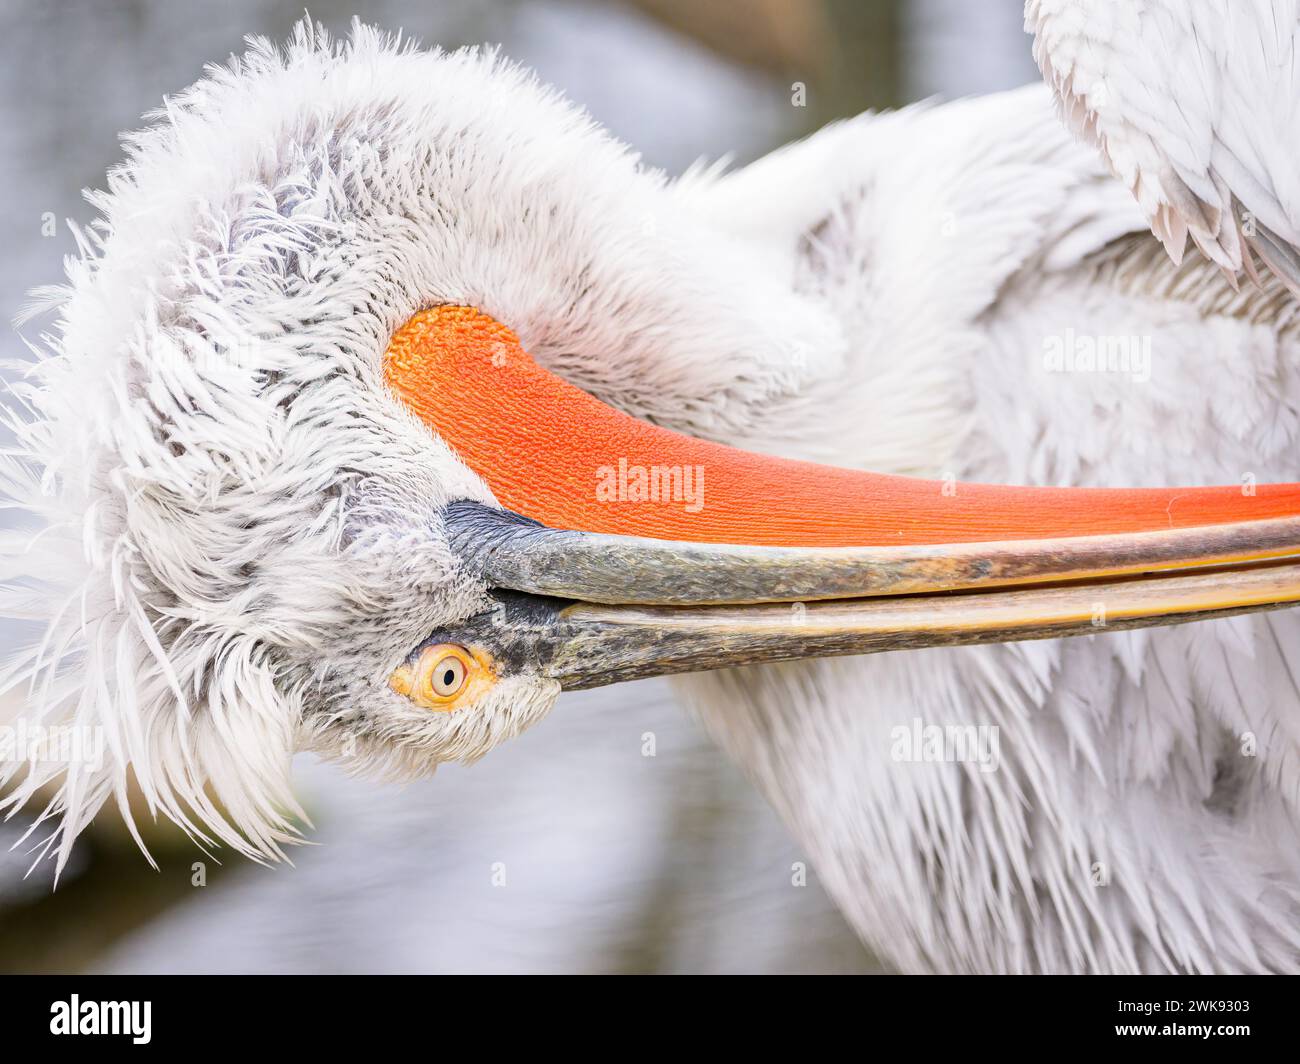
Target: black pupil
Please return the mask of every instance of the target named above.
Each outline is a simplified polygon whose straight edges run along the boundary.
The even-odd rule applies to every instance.
[[[443,675],[443,685],[449,687],[453,684],[455,677],[455,672],[453,668],[448,668]]]

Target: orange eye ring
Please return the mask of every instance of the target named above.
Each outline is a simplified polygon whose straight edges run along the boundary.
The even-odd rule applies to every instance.
[[[496,680],[490,664],[473,651],[457,644],[438,644],[423,648],[414,664],[404,664],[392,674],[388,683],[392,689],[423,708],[444,711],[452,711],[469,696],[480,692]]]

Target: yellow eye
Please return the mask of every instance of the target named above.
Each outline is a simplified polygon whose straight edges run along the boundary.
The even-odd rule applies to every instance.
[[[455,654],[449,654],[435,663],[430,673],[430,687],[436,696],[451,698],[462,689],[468,676],[468,670],[463,660]]]
[[[480,693],[495,682],[496,678],[490,663],[479,654],[459,645],[441,644],[423,648],[414,664],[403,665],[390,676],[389,684],[392,689],[423,708],[450,711],[471,696]]]

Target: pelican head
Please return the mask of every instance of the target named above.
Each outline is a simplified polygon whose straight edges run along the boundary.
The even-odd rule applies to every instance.
[[[3,489],[27,518],[3,540],[4,613],[33,622],[33,640],[9,662],[5,684],[23,690],[31,723],[102,735],[102,764],[35,757],[3,767],[9,810],[40,800],[58,861],[97,810],[136,783],[149,809],[256,859],[276,858],[295,832],[289,760],[301,748],[399,776],[422,775],[444,760],[472,760],[544,717],[563,689],[761,661],[1091,630],[1099,606],[1116,628],[1274,605],[1300,597],[1291,568],[1256,563],[1295,549],[1297,494],[1292,487],[1105,493],[970,487],[840,470],[731,450],[837,364],[845,341],[824,301],[789,277],[788,263],[744,234],[715,227],[690,194],[707,173],[669,184],[557,95],[489,52],[414,52],[360,26],[344,45],[305,24],[283,53],[263,42],[170,101],[110,177],[65,288],[45,295],[58,320],[34,345],[41,357],[15,377],[9,417],[19,445],[3,466]]]

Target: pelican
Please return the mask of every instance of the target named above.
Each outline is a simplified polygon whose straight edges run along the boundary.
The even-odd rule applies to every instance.
[[[1127,188],[1057,120],[1049,86],[844,121],[739,170],[700,165],[675,181],[645,166],[576,107],[491,51],[423,52],[358,24],[342,43],[304,22],[282,50],[263,40],[167,102],[109,175],[64,286],[41,293],[34,309],[55,315],[13,381],[2,489],[26,520],[0,544],[4,614],[30,622],[34,636],[7,664],[4,686],[23,692],[27,727],[103,735],[103,763],[33,753],[4,765],[7,811],[35,802],[36,849],[62,866],[77,835],[107,802],[132,822],[128,788],[199,841],[272,862],[298,837],[290,758],[301,749],[400,779],[478,757],[544,718],[562,691],[670,674],[705,727],[772,801],[859,936],[899,971],[1294,971],[1300,963],[1300,722],[1297,703],[1300,504],[1292,457],[1300,421],[1295,309],[1282,266],[1237,291],[1218,255],[1234,226],[1189,226],[1196,246],[1172,263]]]

